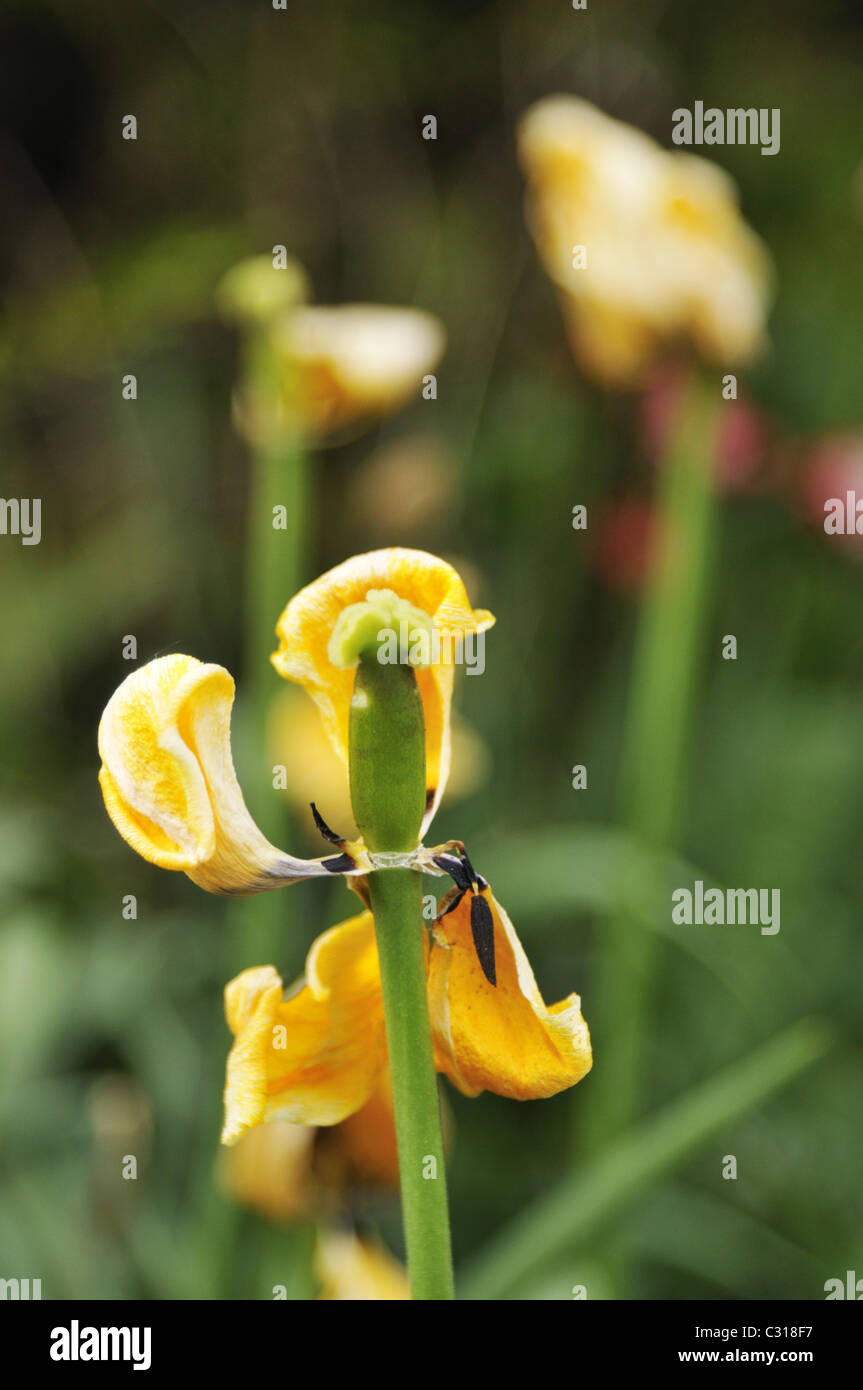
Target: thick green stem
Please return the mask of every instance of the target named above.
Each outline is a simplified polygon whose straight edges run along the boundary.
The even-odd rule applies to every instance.
[[[623,825],[648,847],[666,849],[674,839],[680,802],[683,760],[691,719],[712,534],[713,480],[719,401],[717,387],[695,379],[686,394],[669,454],[662,466],[658,512],[659,555],[645,599],[637,635],[629,710],[622,751],[620,815]],[[592,1156],[627,1130],[641,1109],[639,1098],[645,1094],[645,1057],[649,1050],[647,1029],[657,951],[658,934],[646,930],[627,898],[627,884],[621,883],[618,905],[602,932],[591,1016],[594,1047],[598,1060],[596,1084],[581,1113],[585,1146]]]
[[[387,869],[368,876],[379,957],[399,1159],[403,1221],[412,1296],[418,1300],[445,1300],[454,1298],[446,1180],[437,1079],[435,1073],[427,996],[421,876],[411,869]],[[416,847],[425,806],[425,744],[422,706],[413,672],[408,666],[379,664],[374,653],[362,657],[356,676],[350,723],[351,793],[355,819],[369,849],[374,852],[408,852]]]

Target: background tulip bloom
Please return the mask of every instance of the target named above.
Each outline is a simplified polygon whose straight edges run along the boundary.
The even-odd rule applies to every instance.
[[[361,304],[329,306],[304,306],[278,319],[272,327],[273,350],[282,370],[283,404],[288,414],[294,414],[302,430],[314,438],[333,434],[354,423],[387,414],[404,404],[413,393],[419,394],[425,376],[434,371],[443,354],[446,340],[442,324],[432,315],[417,309]]]
[[[557,96],[541,100],[521,118],[518,135],[519,156],[528,184],[528,221],[546,272],[558,288],[567,330],[575,357],[589,375],[616,387],[638,385],[655,356],[677,337],[688,338],[703,355],[722,364],[746,363],[764,346],[766,305],[770,282],[769,260],[761,243],[740,217],[733,183],[717,166],[693,155],[665,152],[647,136],[575,97]]]

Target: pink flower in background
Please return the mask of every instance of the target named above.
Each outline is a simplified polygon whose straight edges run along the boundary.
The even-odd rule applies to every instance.
[[[837,543],[863,554],[863,535],[856,532],[856,500],[863,502],[863,433],[849,430],[826,435],[815,441],[804,456],[798,487],[798,495],[806,518],[833,543]],[[833,527],[832,519],[838,512],[849,533],[825,531],[825,519]],[[863,515],[858,519],[863,527]]]
[[[731,494],[762,491],[774,481],[769,458],[770,432],[766,417],[743,396],[735,400],[723,401],[717,444],[716,475],[720,491]],[[655,374],[644,392],[641,409],[641,436],[644,452],[651,462],[658,465],[664,460],[670,447],[676,415],[682,403],[686,372],[679,366],[673,365],[663,368]]]

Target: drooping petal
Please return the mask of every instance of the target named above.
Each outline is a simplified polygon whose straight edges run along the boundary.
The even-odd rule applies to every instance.
[[[145,859],[164,868],[184,871],[198,885],[216,894],[247,895],[333,872],[362,872],[361,853],[350,867],[339,855],[320,860],[295,859],[272,846],[258,829],[245,806],[232,761],[229,729],[235,684],[226,669],[178,654],[156,659],[131,673],[110,699],[100,722],[98,740],[102,766],[99,777],[106,808],[120,834]]]
[[[319,1126],[336,1124],[366,1105],[386,1064],[386,1042],[378,961],[372,915],[366,911],[321,934],[307,956],[305,979],[285,998],[280,977],[271,965],[243,971],[225,990],[226,1018],[235,1039],[227,1061],[223,1142],[230,1145],[252,1126],[276,1120]]]
[[[324,1231],[319,1235],[315,1264],[321,1287],[320,1298],[329,1301],[396,1301],[411,1300],[410,1286],[406,1270],[383,1246],[365,1239],[361,1239],[352,1232]]]
[[[429,616],[444,639],[440,644],[441,660],[415,672],[426,726],[427,826],[439,802],[448,776],[450,759],[450,713],[458,639],[487,630],[495,622],[491,613],[471,608],[463,583],[451,565],[425,552],[391,547],[351,558],[303,589],[286,607],[276,627],[280,645],[272,660],[279,674],[302,685],[317,703],[330,739],[339,756],[347,763],[349,713],[355,670],[335,667],[328,656],[328,645],[339,617],[349,606],[365,602],[369,591],[388,590]]]
[[[475,1096],[485,1089],[518,1100],[547,1098],[575,1084],[590,1070],[592,1059],[589,1032],[581,1013],[578,994],[546,1007],[514,927],[487,887],[479,895],[466,891],[454,909],[436,922],[429,970],[428,991],[437,1066],[466,1095]],[[471,904],[475,896],[486,900],[494,930],[494,985],[480,963],[471,920]]]

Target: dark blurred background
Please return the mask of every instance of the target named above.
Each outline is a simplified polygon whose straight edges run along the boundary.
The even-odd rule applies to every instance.
[[[238,341],[213,311],[214,285],[235,260],[283,244],[308,268],[317,301],[416,304],[440,316],[449,337],[438,392],[346,444],[314,453],[305,581],[362,549],[397,543],[440,552],[461,568],[473,601],[496,612],[484,679],[462,681],[461,707],[482,747],[470,794],[442,807],[434,838],[462,837],[517,924],[547,1000],[579,989],[588,1021],[601,920],[626,846],[615,826],[618,761],[640,588],[639,530],[614,524],[618,502],[633,498],[648,516],[655,476],[638,399],[606,396],[579,376],[525,226],[513,131],[521,111],[548,92],[576,92],[670,145],[671,110],[685,104],[781,108],[781,154],[769,159],[750,146],[702,150],[735,177],[745,217],[770,247],[778,278],[769,357],[746,378],[747,404],[758,424],[752,486],[723,490],[679,850],[690,879],[782,889],[781,934],[703,928],[666,942],[646,1046],[645,1112],[672,1099],[806,1014],[830,1019],[838,1039],[827,1060],[715,1138],[563,1260],[524,1281],[522,1297],[567,1298],[576,1281],[602,1296],[607,1243],[622,1225],[639,1256],[637,1297],[823,1297],[824,1280],[860,1266],[862,1104],[858,852],[863,834],[863,548],[827,544],[808,480],[826,439],[860,470],[863,199],[863,15],[854,3],[591,3],[582,14],[563,1],[290,3],[59,4],[7,2],[0,25],[3,298],[0,337],[3,496],[43,498],[41,545],[0,537],[2,611],[0,865],[0,1276],[43,1278],[43,1297],[265,1297],[296,1255],[295,1234],[233,1211],[214,1178],[226,1046],[220,990],[244,959],[231,907],[134,857],[107,821],[97,784],[96,728],[105,701],[127,672],[121,641],[135,634],[140,661],[176,649],[229,667],[241,686],[248,452],[230,424]],[[579,1101],[594,1080],[541,1105],[449,1095],[455,1133],[451,1180],[456,1256],[467,1260],[516,1212],[570,1173],[578,1150]],[[342,887],[299,886],[280,970],[295,973],[314,934],[354,910]],[[378,1196],[364,1213],[398,1252],[398,1208]],[[570,528],[573,504],[591,509],[586,540]],[[138,1181],[122,1181],[118,1154],[139,1154]],[[738,636],[737,663],[718,659],[723,633]],[[721,1181],[722,1154],[738,1155],[739,1181]],[[588,790],[571,789],[573,764],[588,765]],[[421,139],[422,116],[437,116],[438,141]],[[137,374],[138,400],[121,399],[124,374]],[[138,141],[120,138],[125,114],[137,115]],[[138,896],[138,920],[122,919],[123,895]],[[539,882],[528,851],[545,846]]]

